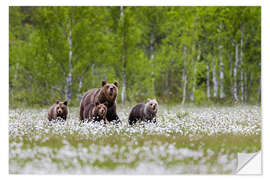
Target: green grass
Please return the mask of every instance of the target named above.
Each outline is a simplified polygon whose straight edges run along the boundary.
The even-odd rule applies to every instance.
[[[43,147],[47,147],[55,149],[59,149],[66,145],[62,143],[65,139],[69,144],[75,148],[83,147],[87,147],[93,145],[101,146],[106,145],[112,146],[116,145],[119,147],[126,146],[126,142],[131,142],[135,140],[137,143],[132,145],[133,148],[142,147],[147,144],[155,145],[166,144],[175,144],[175,147],[180,148],[188,148],[193,150],[197,150],[201,148],[206,149],[211,149],[215,152],[218,152],[222,149],[228,150],[232,153],[236,153],[244,151],[248,153],[256,152],[261,149],[261,135],[232,135],[228,134],[224,135],[206,136],[192,136],[192,138],[189,136],[182,136],[175,134],[171,134],[170,136],[164,135],[133,135],[133,137],[122,135],[115,134],[107,137],[97,137],[87,138],[79,136],[66,135],[60,136],[51,136],[47,141],[36,140],[33,138],[27,136],[23,136],[17,139],[10,139],[9,142],[23,142],[22,149],[31,149],[38,146]]]
[[[159,113],[158,124],[129,127],[125,121],[121,127],[87,124],[79,124],[77,117],[78,109],[70,109],[70,116],[68,122],[64,123],[56,123],[48,124],[46,117],[46,109],[39,109],[15,110],[10,112],[9,139],[9,155],[10,173],[20,174],[21,173],[57,173],[63,173],[67,174],[74,173],[85,174],[102,173],[155,173],[176,173],[231,174],[236,170],[237,153],[251,153],[258,152],[261,148],[260,113],[260,108],[249,107],[225,108],[217,107],[213,109],[199,108],[192,108],[182,109],[175,107],[175,109],[169,109],[161,107]],[[222,130],[209,132],[216,129],[224,125],[224,130],[231,128],[237,127],[235,131],[222,132]],[[120,111],[121,119],[125,119],[128,113],[127,108]],[[203,131],[208,127],[210,131]]]

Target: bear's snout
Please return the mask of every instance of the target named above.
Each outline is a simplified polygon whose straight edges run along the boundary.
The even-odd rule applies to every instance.
[[[155,111],[157,108],[157,104],[153,104],[153,110]]]
[[[103,109],[100,110],[100,115],[104,116],[103,115],[105,114],[105,110]]]
[[[60,109],[56,112],[59,114],[63,113],[62,112],[62,110]]]
[[[109,96],[113,96],[114,94],[114,92],[113,91],[109,91]]]

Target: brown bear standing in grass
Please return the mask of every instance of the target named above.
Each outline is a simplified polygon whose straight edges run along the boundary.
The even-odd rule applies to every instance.
[[[67,116],[68,114],[67,101],[63,102],[56,101],[56,105],[55,103],[54,105],[50,107],[48,114],[48,119],[49,121],[59,119],[57,118],[61,118],[66,121]]]
[[[89,110],[89,120],[93,120],[94,122],[96,121],[101,122],[99,121],[104,120],[104,123],[106,123],[107,119],[106,120],[107,108],[107,102],[103,103],[105,104],[100,104],[97,102],[95,107],[94,108]]]
[[[96,103],[102,104],[107,103],[107,112],[106,117],[109,122],[115,121],[114,122],[118,123],[121,121],[120,120],[116,112],[116,100],[118,93],[118,82],[114,81],[116,82],[110,84],[103,80],[102,82],[102,86],[101,88],[91,89],[89,90],[84,94],[80,104],[80,120],[85,120],[89,119],[89,110],[93,109],[95,107]]]
[[[143,121],[152,122],[152,120],[155,124],[156,120],[156,116],[158,109],[158,104],[156,100],[155,99],[151,100],[152,99],[147,99],[147,103],[145,104],[138,104],[133,107],[129,116],[129,124],[132,125],[136,123],[138,121]]]

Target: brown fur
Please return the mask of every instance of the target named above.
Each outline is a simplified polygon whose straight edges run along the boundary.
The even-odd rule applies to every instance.
[[[107,103],[107,110],[106,119],[110,122],[115,120],[116,122],[120,122],[119,118],[116,112],[116,100],[118,93],[118,82],[110,83],[112,84],[107,84],[106,81],[102,81],[102,86],[101,88],[91,89],[86,92],[83,97],[80,104],[80,120],[85,120],[89,119],[89,111],[93,109],[95,107],[96,103],[102,104]]]
[[[156,116],[158,109],[158,104],[156,100],[152,100],[148,99],[146,104],[138,104],[133,107],[130,113],[129,118],[129,124],[132,125],[139,121],[156,122]]]
[[[101,122],[99,121],[104,120],[104,123],[106,123],[107,119],[106,120],[107,108],[107,103],[101,104],[97,103],[95,107],[91,110],[90,108],[89,113],[89,120],[97,121]]]
[[[66,120],[68,113],[67,101],[63,102],[61,102],[57,101],[56,104],[52,105],[49,110],[48,115],[48,119],[49,121],[54,120],[58,119],[56,118],[61,118],[66,121]]]

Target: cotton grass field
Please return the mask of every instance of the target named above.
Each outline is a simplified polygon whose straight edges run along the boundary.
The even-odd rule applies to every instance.
[[[131,127],[127,123],[130,107],[125,108],[118,106],[118,115],[122,121],[122,125],[117,125],[98,123],[79,123],[79,108],[69,108],[70,113],[67,122],[48,123],[47,118],[47,109],[10,109],[9,114],[9,173],[14,174],[231,174],[236,172],[237,164],[237,153],[247,153],[256,152],[261,149],[261,108],[257,106],[240,105],[228,107],[205,107],[159,106],[157,123],[141,124]]]

